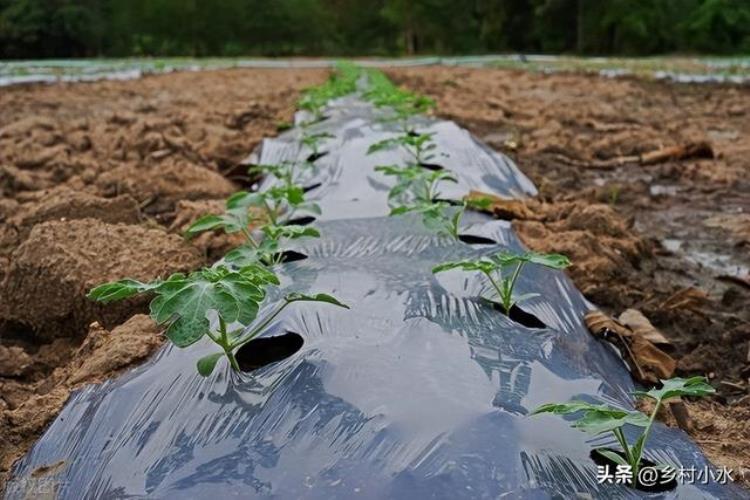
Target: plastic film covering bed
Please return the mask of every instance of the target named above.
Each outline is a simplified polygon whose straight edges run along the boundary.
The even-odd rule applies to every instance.
[[[594,438],[571,428],[563,418],[527,416],[539,404],[576,398],[632,407],[633,382],[621,358],[610,346],[594,340],[581,321],[591,307],[563,273],[529,265],[517,285],[520,293],[540,293],[523,307],[547,326],[527,329],[476,298],[486,289],[479,276],[455,271],[433,275],[430,268],[447,260],[523,248],[506,222],[467,212],[462,233],[485,237],[494,244],[466,244],[428,233],[417,216],[386,217],[389,180],[372,170],[375,165],[403,162],[403,152],[396,149],[367,156],[368,145],[397,133],[396,126],[377,120],[377,112],[352,97],[334,102],[314,131],[332,133],[305,184],[324,210],[317,223],[322,238],[305,241],[293,249],[307,257],[281,266],[282,285],[264,307],[274,307],[286,291],[329,292],[352,307],[348,310],[305,303],[284,310],[269,331],[269,337],[293,331],[305,340],[301,348],[288,358],[237,376],[224,364],[207,379],[196,374],[194,362],[214,349],[208,340],[183,351],[168,345],[146,364],[114,380],[76,392],[41,439],[16,468],[7,493],[9,499],[24,498],[23,486],[39,467],[62,463],[51,472],[58,498],[398,498],[748,498],[740,488],[718,484],[681,484],[671,491],[652,495],[617,484],[599,484],[590,452],[595,447],[616,444],[608,435]],[[455,171],[460,182],[441,191],[447,199],[458,199],[471,189],[517,197],[535,194],[534,187],[507,158],[487,148],[451,122],[423,119],[418,129],[435,133],[438,155],[432,162]],[[683,432],[656,424],[644,455],[654,462],[700,469],[710,466],[696,445]],[[299,145],[300,131],[295,129],[268,141],[247,160],[254,163],[277,163],[311,154]]]

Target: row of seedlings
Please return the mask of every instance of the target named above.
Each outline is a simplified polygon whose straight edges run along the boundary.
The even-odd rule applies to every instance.
[[[277,182],[266,190],[253,192],[239,191],[226,200],[224,213],[205,215],[193,223],[186,231],[187,239],[204,231],[221,230],[227,233],[242,233],[245,243],[230,251],[214,265],[187,274],[179,273],[147,283],[131,279],[123,279],[98,286],[89,292],[88,298],[104,303],[126,299],[141,294],[151,294],[150,315],[156,323],[165,327],[165,335],[177,347],[185,349],[207,336],[221,350],[198,359],[197,369],[201,376],[210,376],[221,357],[226,357],[233,371],[241,371],[236,355],[238,350],[265,332],[275,318],[290,304],[301,301],[320,302],[348,308],[334,297],[324,293],[309,295],[296,292],[287,294],[276,308],[259,317],[262,303],[268,294],[269,287],[281,285],[275,270],[282,262],[290,260],[290,252],[284,250],[290,240],[321,236],[314,226],[295,223],[301,215],[320,214],[320,207],[307,201],[300,180],[322,154],[320,147],[327,135],[309,133],[309,125],[323,119],[322,109],[329,100],[354,92],[359,72],[353,65],[340,65],[324,84],[305,90],[298,104],[312,119],[304,123],[301,145],[311,151],[304,160],[288,161],[275,165],[257,165],[250,168],[250,174],[273,176]]]
[[[420,213],[425,227],[442,235],[461,241],[460,224],[463,213],[467,208],[486,209],[490,200],[474,199],[457,204],[441,199],[438,185],[442,182],[458,182],[453,173],[431,162],[435,157],[436,144],[432,140],[433,134],[418,131],[410,124],[409,117],[433,109],[436,104],[430,99],[396,87],[382,72],[371,70],[368,74],[371,87],[363,95],[376,106],[393,108],[393,114],[387,118],[399,122],[401,132],[398,136],[380,141],[371,145],[367,154],[400,146],[408,153],[409,161],[404,165],[377,166],[374,170],[397,179],[389,194],[390,214]],[[633,393],[636,398],[653,401],[653,408],[649,416],[637,410],[628,410],[607,404],[594,404],[582,401],[544,404],[534,410],[532,416],[547,413],[572,416],[573,427],[593,435],[612,433],[621,449],[599,447],[592,450],[592,457],[597,464],[628,471],[632,479],[629,485],[638,489],[666,491],[676,486],[675,469],[663,464],[655,464],[645,459],[643,453],[658,411],[668,399],[683,397],[704,397],[716,392],[703,376],[662,380],[662,387]],[[535,264],[554,269],[563,269],[571,264],[565,255],[528,252],[517,254],[503,251],[490,256],[443,263],[432,268],[433,274],[455,269],[481,273],[491,286],[492,296],[482,298],[511,318],[523,322],[524,314],[516,305],[521,302],[539,296],[533,293],[516,295],[513,290],[525,264]],[[640,473],[645,467],[656,471],[659,476],[655,485],[642,483]],[[627,425],[634,426],[638,431],[632,444],[628,442],[624,430]]]
[[[371,70],[369,74],[370,88],[362,94],[377,107],[386,107],[393,110],[393,114],[385,118],[399,122],[400,135],[373,143],[368,149],[368,154],[401,146],[409,158],[405,165],[384,165],[375,167],[376,171],[395,178],[396,182],[389,192],[388,199],[392,216],[413,213],[420,213],[424,226],[438,234],[460,241],[471,241],[461,233],[461,221],[466,209],[487,209],[490,199],[474,198],[458,202],[442,199],[439,190],[440,182],[458,182],[454,173],[433,162],[436,156],[437,145],[432,141],[434,134],[416,130],[409,119],[415,115],[432,109],[436,104],[430,99],[396,87],[382,72]],[[483,298],[499,306],[500,310],[512,319],[521,318],[522,314],[516,305],[539,294],[524,294],[516,297],[514,288],[525,264],[532,263],[556,269],[562,269],[570,265],[569,259],[563,255],[528,252],[517,254],[505,251],[493,255],[475,259],[444,263],[435,267],[432,272],[437,273],[457,268],[467,271],[481,271],[492,286],[493,296]]]

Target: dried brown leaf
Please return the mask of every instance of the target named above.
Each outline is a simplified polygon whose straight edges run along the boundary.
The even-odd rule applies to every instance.
[[[676,368],[676,361],[646,338],[641,333],[637,333],[621,323],[609,317],[600,311],[591,311],[585,316],[584,320],[587,327],[594,336],[609,341],[619,349],[630,368],[633,376],[636,380],[644,384],[656,384],[661,379],[671,378]]]
[[[650,322],[638,309],[628,309],[618,316],[618,321],[632,330],[637,335],[641,335],[647,340],[655,344],[671,344],[671,342],[657,329]]]

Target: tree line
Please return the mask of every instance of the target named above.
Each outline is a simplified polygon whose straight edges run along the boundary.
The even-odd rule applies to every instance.
[[[101,56],[146,56],[335,55],[467,54],[499,52],[643,55],[666,53],[750,53],[750,0],[313,0],[0,0],[0,58],[88,57]]]

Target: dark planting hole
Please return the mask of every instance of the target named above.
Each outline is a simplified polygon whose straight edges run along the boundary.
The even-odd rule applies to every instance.
[[[509,317],[513,321],[531,329],[542,329],[547,328],[547,325],[534,315],[525,311],[516,305],[512,306],[509,314],[506,314],[505,310],[499,303],[493,302],[493,308]]]
[[[283,224],[286,225],[298,225],[302,226],[312,224],[317,218],[313,216],[301,216],[303,217],[298,217],[290,219]]]
[[[438,164],[426,163],[419,163],[419,166],[426,169],[433,171],[439,171],[444,170],[444,167]]]
[[[657,493],[669,491],[675,489],[678,484],[674,474],[669,475],[660,469],[656,469],[656,478],[653,484],[647,485],[627,483],[629,486],[641,491],[652,493]],[[617,464],[594,449],[590,454],[590,458],[599,466],[607,467],[607,473],[614,476],[617,469]],[[646,467],[655,468],[656,464],[648,459],[642,458],[640,462],[639,469]],[[624,455],[621,451],[608,448],[606,450],[616,454],[624,458]]]
[[[314,153],[309,155],[306,160],[306,161],[311,163],[327,155],[328,154],[327,150],[322,152]]]
[[[303,187],[303,192],[306,193],[315,189],[321,186],[323,184],[321,183],[316,183],[311,185]]]
[[[304,254],[291,250],[287,250],[282,252],[276,253],[273,256],[275,262],[286,263],[304,260],[308,257]]]
[[[448,199],[436,198],[431,201],[448,204],[454,206],[462,206],[464,202],[460,201]]]
[[[292,332],[288,332],[282,335],[255,339],[242,346],[236,353],[236,358],[240,368],[244,372],[249,372],[270,364],[280,361],[289,357],[298,351],[302,346],[304,342],[303,338],[298,334]]]
[[[496,245],[497,243],[495,240],[485,237],[466,234],[459,234],[458,238],[461,241],[468,244],[475,244]]]
[[[246,164],[234,163],[230,163],[226,161],[219,161],[219,170],[222,176],[244,187],[249,187],[259,179],[259,177],[248,173],[248,167]]]
[[[407,133],[408,136],[411,137],[418,137],[420,134],[414,130],[409,130]]]

